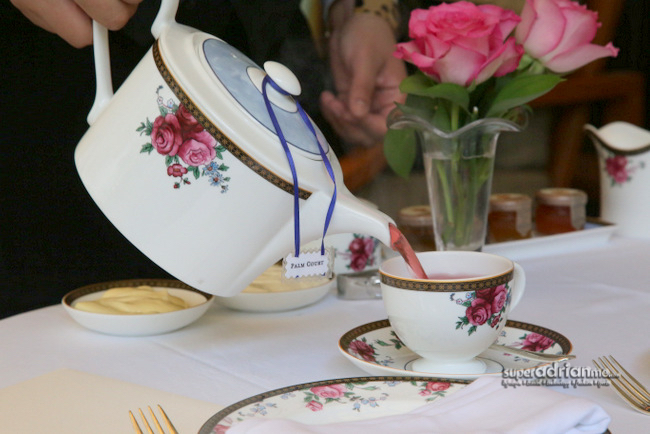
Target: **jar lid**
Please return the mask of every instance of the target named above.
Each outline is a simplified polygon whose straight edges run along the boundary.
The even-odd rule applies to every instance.
[[[532,204],[532,200],[528,195],[515,193],[503,193],[499,194],[494,194],[490,196],[490,211],[511,211],[530,210]]]
[[[566,188],[546,188],[537,191],[536,195],[536,199],[539,204],[562,206],[581,206],[587,204],[588,196],[584,191],[576,189]]]
[[[432,226],[432,218],[431,209],[429,205],[416,205],[403,208],[399,211],[398,218],[399,222],[405,225],[412,226]]]

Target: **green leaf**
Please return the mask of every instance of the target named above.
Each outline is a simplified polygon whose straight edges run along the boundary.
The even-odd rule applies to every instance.
[[[395,173],[404,178],[408,178],[416,158],[417,146],[415,131],[408,129],[399,130],[393,129],[389,129],[384,138],[384,153],[389,165]]]
[[[486,113],[486,117],[499,117],[510,109],[527,103],[552,90],[559,82],[564,80],[560,77],[552,74],[545,74],[543,75],[526,75],[517,77],[512,80],[503,87],[496,96],[491,106]]]
[[[153,145],[151,143],[147,143],[143,145],[142,146],[140,152],[141,153],[146,153],[150,154],[154,149]]]
[[[457,105],[466,111],[469,111],[470,95],[468,89],[457,84],[451,83],[442,83],[427,89],[419,95],[431,98],[441,98],[450,101],[452,104]]]
[[[187,167],[188,171],[192,172],[196,180],[197,179],[200,177],[200,171],[198,167],[196,166],[189,166]]]
[[[429,77],[419,71],[417,73],[413,74],[402,80],[399,86],[399,88],[402,93],[413,94],[419,94],[437,83]]]

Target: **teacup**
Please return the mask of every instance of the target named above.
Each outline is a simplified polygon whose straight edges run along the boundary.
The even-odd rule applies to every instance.
[[[384,261],[380,268],[382,296],[392,328],[405,345],[422,358],[413,361],[412,371],[454,374],[478,374],[486,371],[486,364],[477,356],[495,342],[504,327],[509,313],[519,302],[524,292],[525,274],[521,266],[504,257],[487,253],[463,251],[435,251],[416,254],[429,278],[416,279],[401,257],[397,257]]]

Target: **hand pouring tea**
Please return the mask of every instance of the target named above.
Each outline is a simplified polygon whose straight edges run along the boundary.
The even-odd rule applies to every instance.
[[[107,33],[98,23],[94,23],[97,88],[96,100],[88,119],[91,125],[75,150],[75,162],[84,185],[101,210],[126,238],[152,260],[175,277],[200,290],[222,296],[236,295],[266,269],[295,248],[298,239],[304,242],[320,239],[327,233],[364,233],[390,245],[389,217],[357,200],[344,186],[339,163],[320,131],[299,109],[292,96],[300,92],[299,82],[285,67],[267,62],[265,72],[244,55],[220,39],[174,22],[179,0],[164,0],[151,30],[157,41],[114,95],[110,79]],[[263,84],[267,74],[278,87],[266,89]],[[276,122],[281,127],[284,143],[280,139]],[[266,102],[272,105],[272,116]]]

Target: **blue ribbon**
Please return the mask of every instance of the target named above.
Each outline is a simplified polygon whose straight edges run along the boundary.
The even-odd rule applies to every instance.
[[[278,121],[273,110],[272,105],[267,94],[267,84],[271,85],[274,89],[283,95],[290,95],[279,86],[267,75],[263,79],[262,86],[262,91],[265,104],[270,117],[286,155],[291,171],[293,180],[294,202],[294,233],[295,257],[299,257],[300,246],[299,209],[299,189],[297,172],[295,166],[290,150]],[[331,164],[325,152],[320,143],[316,132],[306,113],[297,100],[295,102],[299,113],[304,122],[312,134],[315,140],[324,163],[329,175],[333,182],[334,188],[328,211],[326,216],[321,244],[321,255],[325,254],[324,243],[324,238],[327,232],[335,206],[337,194],[337,189],[335,177]]]

